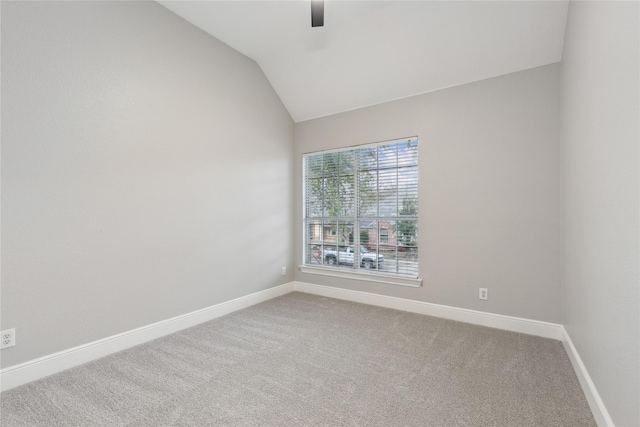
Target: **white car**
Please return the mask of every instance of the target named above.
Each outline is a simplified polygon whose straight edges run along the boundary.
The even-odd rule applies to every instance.
[[[354,247],[352,246],[337,251],[334,249],[325,249],[324,253],[324,257],[326,264],[331,265],[345,264],[350,265],[354,265]],[[360,246],[360,266],[366,268],[378,268],[384,261],[383,255],[378,255],[377,258],[375,253],[368,252],[366,248]]]

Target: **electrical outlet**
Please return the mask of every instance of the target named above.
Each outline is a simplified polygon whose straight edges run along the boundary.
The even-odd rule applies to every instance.
[[[488,300],[488,289],[486,288],[479,288],[479,299],[484,300]]]
[[[281,275],[284,276],[286,275],[286,266],[283,266],[281,270]]]
[[[15,346],[15,327],[14,329],[10,329],[6,330],[0,332],[0,349],[4,349],[6,348]]]

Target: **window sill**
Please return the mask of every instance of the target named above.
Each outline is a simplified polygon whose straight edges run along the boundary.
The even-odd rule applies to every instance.
[[[358,280],[381,283],[412,287],[421,287],[422,283],[422,278],[417,278],[391,275],[350,270],[339,268],[318,267],[305,265],[300,265],[299,269],[302,273],[313,274],[349,279]]]

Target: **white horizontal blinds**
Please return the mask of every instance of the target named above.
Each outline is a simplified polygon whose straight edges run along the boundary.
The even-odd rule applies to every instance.
[[[417,229],[418,185],[418,138],[401,140],[336,151],[306,155],[304,159],[305,213],[305,264],[326,265],[354,268],[366,268],[370,271],[418,277],[418,233]],[[344,259],[340,258],[339,252],[343,252]]]
[[[360,195],[365,197],[361,200],[359,213],[360,233],[361,241],[384,258],[377,269],[381,272],[417,277],[418,271],[418,142],[415,138],[389,143],[385,143],[359,151],[358,162]]]
[[[353,245],[353,232],[356,202],[355,191],[356,179],[354,158],[355,154],[353,150],[342,151],[308,156],[304,157],[305,213],[305,263],[313,265],[330,265],[348,267],[348,264],[340,263],[338,253],[346,251],[350,244]],[[333,252],[335,257],[327,256]]]

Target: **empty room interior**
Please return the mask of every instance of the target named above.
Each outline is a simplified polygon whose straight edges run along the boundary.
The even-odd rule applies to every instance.
[[[631,1],[1,1],[1,282],[0,423],[4,426],[640,426],[640,2]]]

